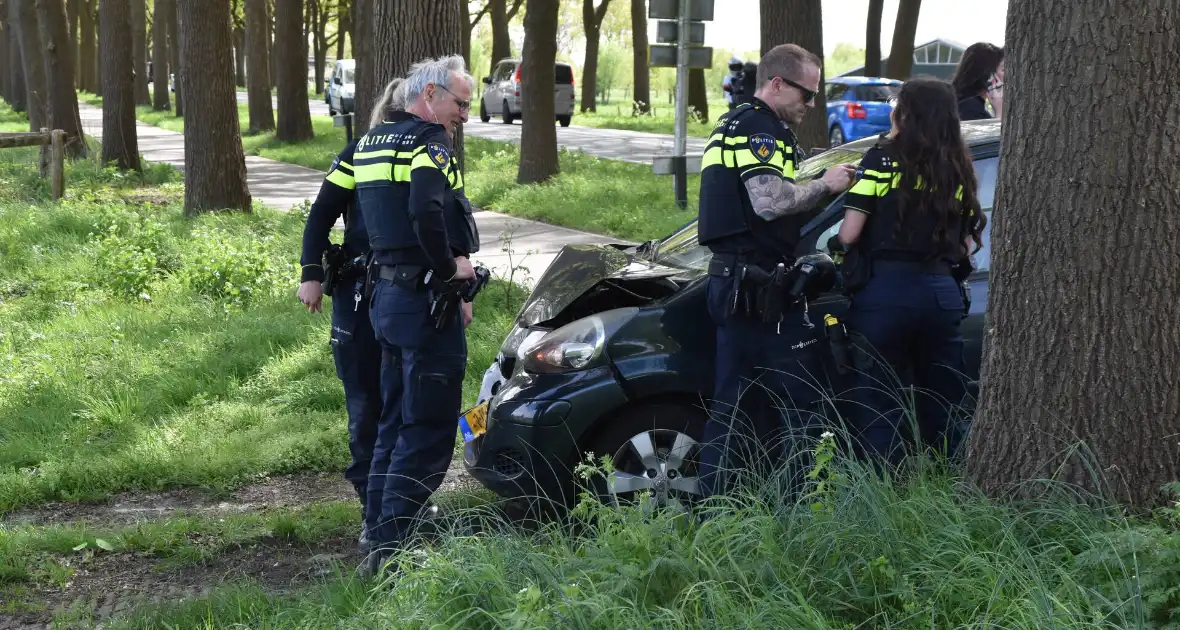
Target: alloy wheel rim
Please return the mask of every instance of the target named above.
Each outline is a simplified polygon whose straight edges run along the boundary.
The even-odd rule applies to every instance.
[[[698,444],[694,439],[686,434],[672,430],[657,429],[642,432],[635,435],[617,450],[613,458],[615,469],[608,477],[607,484],[611,498],[616,506],[638,492],[649,491],[656,506],[684,510],[687,506],[683,498],[702,498],[694,457]]]

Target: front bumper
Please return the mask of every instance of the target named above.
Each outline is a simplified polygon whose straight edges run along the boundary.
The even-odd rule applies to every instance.
[[[342,113],[351,113],[355,111],[355,96],[345,96],[341,98],[341,107]]]

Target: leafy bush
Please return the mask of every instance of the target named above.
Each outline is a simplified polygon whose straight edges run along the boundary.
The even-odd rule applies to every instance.
[[[283,265],[275,259],[275,236],[268,235],[255,239],[243,239],[217,227],[199,227],[192,230],[193,247],[187,253],[181,275],[184,285],[196,293],[219,300],[238,308],[245,306],[260,295],[269,295],[280,288],[289,289],[290,278],[295,277],[290,263]]]

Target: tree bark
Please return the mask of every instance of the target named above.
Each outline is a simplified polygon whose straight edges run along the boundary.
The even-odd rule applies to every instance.
[[[18,14],[20,0],[7,0],[7,6],[5,10],[8,21],[5,26],[5,32],[8,40],[7,45],[10,71],[9,80],[10,106],[17,112],[28,112],[28,104],[27,81],[24,69],[23,58],[20,41]]]
[[[245,10],[246,30],[249,127],[249,133],[255,133],[275,130],[274,114],[270,91],[269,66],[266,37],[266,25],[268,18],[266,0],[246,0]]]
[[[154,95],[153,110],[167,110],[170,106],[168,73],[170,65],[169,61],[168,26],[173,8],[173,0],[155,0],[153,16],[153,89]]]
[[[82,59],[80,47],[79,28],[79,24],[81,8],[81,4],[80,0],[67,0],[67,20],[71,41],[71,47],[75,54],[75,59]],[[81,73],[79,69],[75,74],[75,84],[76,88],[81,89]]]
[[[555,81],[559,0],[530,0],[524,19],[525,35],[522,53],[521,84],[522,98],[522,124],[519,167],[517,181],[522,184],[546,181],[560,172],[557,148],[553,87]]]
[[[270,11],[270,18],[268,21],[268,48],[269,52],[268,57],[270,65],[269,70],[269,74],[271,82],[270,88],[273,90],[277,88],[278,82],[278,55],[276,49],[276,21],[275,12],[277,9],[277,3],[282,0],[267,0]]]
[[[70,157],[84,157],[88,151],[81,128],[76,91],[74,85],[74,59],[69,44],[64,0],[36,0],[37,14],[42,42],[45,49],[44,58],[48,97],[49,125],[51,129],[60,129],[66,132],[65,148]]]
[[[688,105],[690,109],[690,120],[702,123],[709,121],[708,93],[703,69],[690,69],[688,75],[689,80],[688,91]]]
[[[313,74],[314,80],[314,90],[317,95],[323,94],[324,88],[324,68],[326,64],[326,58],[328,43],[326,32],[328,17],[326,7],[321,3],[325,0],[308,0],[309,21],[313,48],[312,55],[314,62]]]
[[[177,5],[181,54],[184,65],[180,78],[189,110],[184,128],[185,142],[185,215],[190,216],[205,211],[223,209],[250,211],[251,197],[247,185],[245,161],[241,142],[232,66],[232,32],[229,0],[180,0]]]
[[[44,64],[39,24],[33,0],[10,0],[10,12],[15,12],[12,23],[16,25],[16,34],[19,40],[20,60],[23,70],[28,116],[30,131],[35,132],[49,127],[49,93]]]
[[[148,86],[149,81],[147,43],[146,0],[130,0],[131,20],[130,33],[132,42],[134,90],[134,102],[138,105],[152,105],[151,97]]]
[[[912,72],[914,40],[920,11],[921,0],[900,0],[886,72],[887,77],[904,80],[908,78]]]
[[[303,35],[303,0],[276,0],[275,37],[280,58],[277,63],[278,69],[278,108],[276,138],[288,142],[299,142],[311,139],[314,135],[311,123],[306,73],[307,42]]]
[[[488,12],[492,27],[492,48],[489,72],[493,71],[498,63],[502,60],[512,56],[511,41],[509,30],[509,24],[521,7],[522,0],[514,0],[511,9],[507,9],[507,0],[489,0],[489,7]]]
[[[353,0],[352,10],[353,42],[353,57],[356,61],[355,72],[354,135],[359,136],[368,129],[368,121],[372,105],[380,93],[384,86],[379,80],[371,42],[374,36],[372,0]]]
[[[1180,201],[1180,146],[1156,134],[1126,133],[1130,129],[1172,129],[1180,122],[1180,86],[1174,76],[1180,61],[1180,39],[1174,38],[1174,22],[1140,18],[1167,15],[1173,0],[1047,0],[1008,5],[1006,91],[1010,97],[1004,115],[995,210],[991,229],[992,257],[980,401],[968,445],[968,472],[985,491],[998,496],[1020,483],[1048,477],[1142,507],[1161,503],[1161,485],[1180,479],[1180,332],[1179,242],[1173,237],[1180,224],[1174,209]],[[1070,86],[1071,99],[1061,100],[1061,86]],[[1034,489],[1026,483],[1017,492],[1028,495]]]
[[[877,77],[881,75],[881,26],[884,0],[869,0],[868,15],[866,26],[866,46],[864,76]]]
[[[793,0],[786,2],[775,0],[760,0],[761,16],[761,54],[765,55],[773,47],[787,43],[794,43],[823,58],[822,8],[820,0]],[[809,113],[794,131],[804,152],[816,147],[829,146],[827,126],[826,107],[824,96],[824,74],[821,62],[820,72],[819,91],[815,98],[813,111]]]
[[[650,70],[648,64],[648,39],[645,0],[631,0],[632,37],[633,41],[633,114],[646,114],[650,112],[651,104],[650,81]]]
[[[601,25],[609,5],[610,0],[600,0],[600,4],[596,8],[593,0],[583,0],[583,25],[585,33],[586,47],[582,76],[582,90],[580,112],[596,111],[596,78],[601,29]]]
[[[350,4],[345,0],[338,0],[336,5],[337,13],[337,28],[336,51],[335,56],[337,60],[345,59],[345,53],[346,37],[351,30],[351,26],[349,18],[350,14]]]
[[[462,46],[462,55],[466,66],[470,69],[471,65],[470,61],[471,45],[471,39],[474,26],[471,22],[469,3],[465,0],[460,0],[460,13],[461,23],[463,27],[463,34],[461,42]]]
[[[174,106],[173,110],[175,117],[182,117],[184,113],[184,102],[182,96],[182,82],[183,66],[181,58],[181,37],[179,25],[179,15],[178,0],[165,0],[169,5],[168,17],[169,21],[168,25],[169,33],[172,81]]]
[[[132,8],[129,3],[143,4],[143,0],[100,0],[100,52],[103,80],[103,122],[101,163],[105,165],[113,161],[120,170],[140,170],[135,119],[135,95],[136,87],[132,60],[134,46]]]
[[[79,0],[79,45],[78,84],[82,90],[96,94],[99,92],[96,61],[98,56],[97,45],[96,15],[93,9],[93,0]]]
[[[246,75],[247,71],[246,63],[245,40],[245,29],[241,26],[235,26],[233,29],[234,53],[235,86],[240,87],[247,87]]]

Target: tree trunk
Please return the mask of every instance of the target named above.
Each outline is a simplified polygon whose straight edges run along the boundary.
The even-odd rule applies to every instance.
[[[10,103],[15,112],[28,112],[27,78],[25,74],[19,32],[19,23],[17,19],[19,4],[22,0],[7,0],[8,4],[6,11],[8,19],[5,29],[8,40],[8,46],[9,66],[11,70],[9,79]]]
[[[921,0],[900,0],[886,72],[887,77],[905,80],[912,74],[914,40],[919,16]]]
[[[153,89],[154,95],[153,110],[167,110],[170,105],[168,76],[169,62],[168,27],[170,20],[170,14],[173,9],[173,0],[155,0],[153,14]]]
[[[235,86],[240,87],[246,87],[246,64],[245,41],[245,31],[244,27],[238,26],[233,27],[234,53],[235,81]]]
[[[152,105],[151,97],[148,86],[149,80],[147,45],[146,0],[130,0],[131,4],[130,9],[131,13],[130,32],[132,41],[134,93],[134,102],[138,105]],[[103,83],[105,92],[107,83]]]
[[[522,124],[518,183],[533,183],[545,181],[559,173],[553,92],[557,46],[557,31],[559,8],[559,0],[529,0],[524,21],[525,35],[522,53],[521,83],[522,99]]]
[[[18,26],[15,30],[19,41],[20,57],[25,83],[27,109],[30,131],[35,132],[49,127],[49,92],[46,77],[38,19],[33,0],[10,0],[10,12],[14,12],[12,23]]]
[[[461,42],[462,46],[462,54],[465,64],[470,70],[471,64],[470,60],[471,46],[471,39],[474,26],[471,22],[470,8],[467,0],[460,0],[460,16],[463,33]]]
[[[1127,129],[1167,129],[1180,120],[1180,88],[1174,73],[1180,65],[1180,40],[1174,36],[1174,22],[1140,18],[1167,15],[1173,0],[1049,0],[1008,5],[1006,92],[1020,96],[1006,103],[993,225],[991,273],[980,402],[968,446],[968,471],[986,492],[996,496],[1022,482],[1050,477],[1142,507],[1160,503],[1162,485],[1180,479],[1180,351],[1180,278],[1176,273],[1179,254],[1176,173],[1180,171],[1180,147],[1155,135],[1127,133]],[[1061,86],[1068,85],[1073,98],[1061,100]],[[1094,46],[1092,42],[1120,42],[1119,46]]]
[[[709,121],[708,95],[704,72],[704,69],[690,69],[688,75],[689,80],[688,91],[688,105],[690,109],[690,120],[702,123]]]
[[[95,94],[99,93],[97,67],[96,62],[98,57],[97,44],[96,14],[94,10],[94,0],[80,0],[78,5],[79,11],[79,57],[78,72],[80,89]]]
[[[168,19],[169,39],[170,43],[169,48],[171,59],[171,68],[173,89],[174,115],[181,118],[184,114],[184,102],[182,96],[182,83],[183,65],[181,59],[181,36],[179,26],[179,15],[178,0],[164,0],[169,4]]]
[[[184,128],[185,142],[185,215],[190,216],[204,211],[226,209],[250,211],[251,197],[247,185],[245,161],[241,142],[232,66],[232,32],[229,0],[180,0],[177,4],[183,70],[180,76],[189,111]]]
[[[631,10],[633,49],[633,93],[632,100],[635,114],[646,114],[650,112],[651,103],[650,82],[650,70],[648,64],[648,39],[645,0],[631,0]]]
[[[269,62],[267,53],[266,28],[268,17],[266,0],[246,0],[245,11],[247,56],[248,70],[247,74],[248,92],[249,132],[254,133],[275,130],[275,124],[273,108],[269,85]]]
[[[103,122],[101,163],[105,165],[113,161],[120,170],[140,170],[135,119],[135,96],[136,86],[132,61],[134,45],[132,9],[129,3],[143,4],[143,0],[100,0],[100,56],[103,69]]]
[[[36,0],[37,14],[44,53],[44,58],[48,97],[49,125],[51,129],[60,129],[66,132],[65,150],[72,157],[84,157],[88,152],[81,128],[76,91],[74,85],[74,60],[68,37],[64,0]]]
[[[276,45],[281,56],[277,64],[279,73],[278,82],[278,108],[276,137],[281,141],[299,142],[311,139],[314,134],[311,123],[307,82],[307,42],[303,35],[303,0],[276,0],[275,33]]]
[[[771,48],[781,44],[794,43],[823,58],[822,9],[821,0],[794,0],[787,2],[772,0],[760,0],[761,16],[761,54],[765,55]],[[819,91],[815,98],[813,111],[808,114],[797,128],[793,129],[804,152],[816,147],[825,147],[829,145],[825,112],[826,108],[824,96],[824,75],[822,64],[820,70]]]
[[[326,34],[327,22],[326,12],[321,7],[321,0],[309,0],[308,9],[311,18],[310,22],[312,39],[314,64],[313,73],[315,94],[320,95],[324,93],[324,68],[326,64],[327,42]]]
[[[594,0],[583,0],[583,20],[586,42],[585,58],[583,67],[581,104],[580,111],[596,111],[596,77],[602,20],[604,19],[610,0],[600,0],[600,4],[595,9]]]
[[[868,13],[866,28],[866,46],[864,76],[877,77],[881,76],[881,25],[884,0],[869,0]]]
[[[345,58],[345,53],[346,37],[351,30],[351,26],[349,18],[350,12],[350,5],[344,0],[338,0],[336,7],[337,9],[337,34],[335,58],[340,60]]]
[[[270,18],[267,23],[268,31],[268,57],[270,65],[269,67],[270,87],[273,90],[277,88],[278,82],[278,68],[277,70],[278,56],[275,48],[276,38],[276,31],[275,12],[277,8],[276,2],[282,0],[268,0],[268,6],[270,10]]]
[[[354,136],[361,136],[368,128],[368,120],[372,106],[384,86],[378,77],[376,60],[373,56],[372,40],[374,36],[372,0],[353,0],[352,10],[353,42],[353,57],[356,61],[355,71]]]
[[[512,56],[509,28],[510,17],[507,12],[507,0],[489,0],[489,8],[488,13],[492,28],[492,47],[489,72],[493,71],[498,63],[502,60]]]
[[[80,48],[79,25],[81,6],[80,0],[67,0],[67,20],[71,41],[71,47],[75,54],[75,59],[83,59]],[[81,73],[80,70],[75,73],[75,87],[81,90]]]

